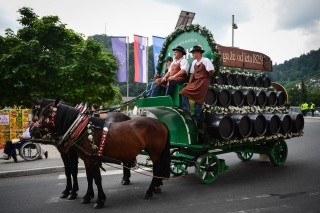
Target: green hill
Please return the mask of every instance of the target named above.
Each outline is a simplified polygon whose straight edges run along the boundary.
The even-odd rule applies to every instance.
[[[274,65],[273,67],[273,71],[271,74],[273,80],[281,83],[296,82],[301,82],[302,78],[303,79],[308,83],[311,79],[316,80],[320,79],[320,48],[317,50],[313,50],[306,54],[304,54],[299,57],[293,58],[289,60],[287,60],[282,64]]]

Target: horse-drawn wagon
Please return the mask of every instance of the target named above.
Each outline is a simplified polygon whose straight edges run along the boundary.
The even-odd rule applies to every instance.
[[[162,70],[164,58],[170,54],[172,48],[178,45],[184,46],[187,50],[193,46],[200,44],[205,51],[203,55],[212,60],[218,73],[213,78],[206,97],[201,120],[197,122],[193,119],[190,113],[181,108],[181,98],[178,92],[185,86],[178,86],[173,96],[165,96],[151,97],[137,100],[136,106],[145,111],[147,116],[154,117],[165,123],[170,132],[171,156],[171,173],[176,176],[188,174],[188,167],[194,166],[198,177],[202,183],[209,184],[215,182],[220,174],[228,169],[225,160],[218,158],[220,154],[234,152],[243,162],[251,159],[254,153],[267,155],[274,166],[279,166],[285,163],[288,151],[285,139],[303,135],[304,120],[301,114],[289,112],[287,91],[278,83],[272,82],[266,73],[272,70],[272,62],[268,56],[257,52],[222,46],[216,44],[211,33],[205,28],[198,25],[187,25],[179,28],[166,38],[164,45],[159,56],[158,70]],[[191,63],[192,59],[187,53],[186,57]]]

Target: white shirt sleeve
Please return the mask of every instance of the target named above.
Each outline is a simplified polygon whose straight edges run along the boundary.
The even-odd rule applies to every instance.
[[[190,73],[194,73],[194,69],[195,63],[198,61],[194,60],[192,63],[190,70]]]
[[[29,129],[28,127],[22,135],[23,138],[31,138],[29,130]]]
[[[204,64],[207,71],[208,72],[212,70],[214,71],[215,69],[213,64],[210,59],[206,58],[201,58],[203,59],[202,62]]]
[[[180,62],[180,69],[183,70],[185,70],[188,74],[189,68],[189,64],[187,60],[186,59],[182,59]]]

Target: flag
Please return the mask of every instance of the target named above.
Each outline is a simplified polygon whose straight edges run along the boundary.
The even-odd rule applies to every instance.
[[[147,47],[147,38],[142,36],[134,35],[134,60],[135,72],[134,81],[136,82],[147,83]]]
[[[126,38],[128,37],[111,37],[111,40],[113,53],[117,59],[118,60],[119,68],[116,74],[117,76],[117,81],[120,82],[126,82],[127,78],[127,62],[126,64],[127,58],[127,49]]]
[[[162,48],[163,44],[165,39],[161,37],[153,36],[153,46],[154,62],[154,66],[156,69],[158,62],[158,57]],[[157,71],[155,68],[155,73],[157,73]]]

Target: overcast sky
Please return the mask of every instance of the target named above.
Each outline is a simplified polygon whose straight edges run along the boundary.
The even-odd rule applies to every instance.
[[[41,17],[48,15],[56,15],[70,28],[87,36],[105,33],[110,36],[129,36],[131,43],[135,34],[149,37],[150,45],[152,35],[164,37],[172,33],[176,24],[181,10],[184,10],[197,13],[193,22],[207,27],[213,34],[217,43],[226,46],[231,46],[232,38],[232,15],[235,15],[235,22],[239,28],[235,30],[234,43],[239,48],[261,52],[267,55],[276,63],[280,63],[310,51],[320,49],[320,0],[314,0],[90,0],[0,0],[0,35],[4,35],[4,30],[9,27],[15,31],[20,27],[17,21],[19,17],[17,10],[22,7],[32,7],[35,13]]]

